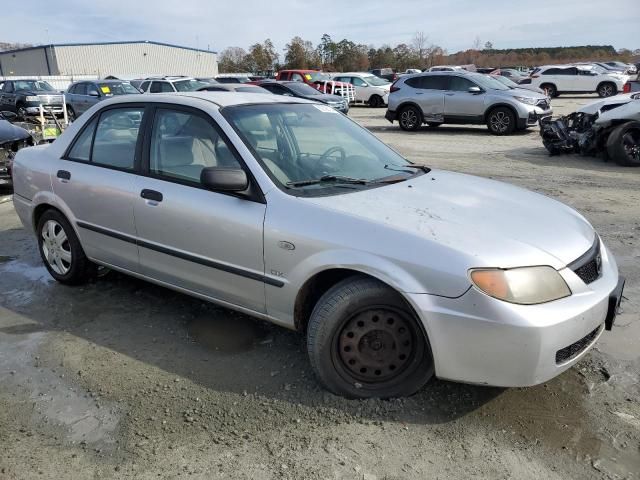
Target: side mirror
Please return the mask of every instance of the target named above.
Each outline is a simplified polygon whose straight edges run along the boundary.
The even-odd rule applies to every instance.
[[[12,122],[17,119],[18,115],[14,112],[8,111],[1,111],[0,114],[0,118],[4,118],[6,120],[10,122]]]
[[[480,87],[476,86],[473,86],[468,88],[468,92],[472,94],[477,94],[482,93],[482,89]]]
[[[96,90],[90,90],[88,93],[89,96],[95,97],[99,97],[100,95],[98,91]]]
[[[248,179],[244,170],[237,168],[213,167],[206,167],[201,172],[200,181],[202,185],[211,190],[226,192],[240,192],[248,189]]]

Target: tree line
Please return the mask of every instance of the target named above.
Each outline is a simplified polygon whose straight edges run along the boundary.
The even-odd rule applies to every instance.
[[[356,43],[346,38],[335,42],[329,34],[324,34],[317,45],[298,36],[293,37],[285,47],[282,56],[278,53],[270,39],[250,46],[248,50],[238,47],[229,47],[223,50],[219,57],[219,72],[224,73],[255,72],[270,72],[285,68],[300,69],[321,69],[327,71],[364,71],[376,68],[392,68],[397,71],[402,72],[409,68],[425,69],[435,65],[459,65],[474,64],[479,67],[533,66],[551,63],[567,63],[581,61],[616,60],[628,62],[634,56],[640,55],[640,49],[633,51],[625,49],[617,51],[610,45],[593,45],[568,47],[496,49],[490,40],[483,44],[477,36],[470,49],[449,54],[445,49],[431,42],[425,33],[417,32],[410,41],[393,46],[385,44],[379,47]]]

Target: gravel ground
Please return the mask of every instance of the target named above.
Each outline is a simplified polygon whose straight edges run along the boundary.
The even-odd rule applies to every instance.
[[[0,197],[0,480],[41,478],[64,479],[112,478],[279,479],[352,479],[485,478],[550,479],[582,478],[640,479],[640,324],[638,320],[640,285],[640,171],[577,156],[547,157],[536,128],[510,137],[491,137],[483,127],[445,126],[407,134],[383,119],[384,109],[353,108],[349,115],[411,159],[437,167],[494,178],[536,190],[576,207],[594,224],[615,255],[628,281],[622,313],[613,332],[604,334],[595,349],[580,364],[544,385],[523,389],[499,389],[434,381],[412,398],[383,401],[348,401],[322,391],[314,381],[305,353],[304,339],[297,334],[168,290],[114,273],[86,287],[70,288],[53,283],[39,260],[34,239],[21,228],[8,194]],[[594,98],[590,96],[562,97],[554,101],[555,113],[567,113]]]

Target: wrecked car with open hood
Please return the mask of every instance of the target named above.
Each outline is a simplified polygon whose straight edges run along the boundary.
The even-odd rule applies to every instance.
[[[623,166],[640,166],[640,93],[633,93],[611,97],[588,104],[584,106],[575,112],[557,119],[546,118],[540,119],[540,132],[545,148],[553,155],[571,153],[577,153],[594,156],[600,154],[606,159],[610,159]]]
[[[10,112],[0,112],[0,186],[11,184],[11,169],[14,156],[17,151],[21,148],[33,144],[31,135],[26,129],[13,125],[9,120],[16,116]]]

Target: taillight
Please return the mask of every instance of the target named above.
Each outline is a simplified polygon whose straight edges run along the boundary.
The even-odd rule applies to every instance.
[[[623,87],[623,93],[630,93],[631,91],[631,86],[630,82],[627,82]]]
[[[390,93],[400,90],[400,87],[396,86],[397,80],[391,85],[390,89]]]

